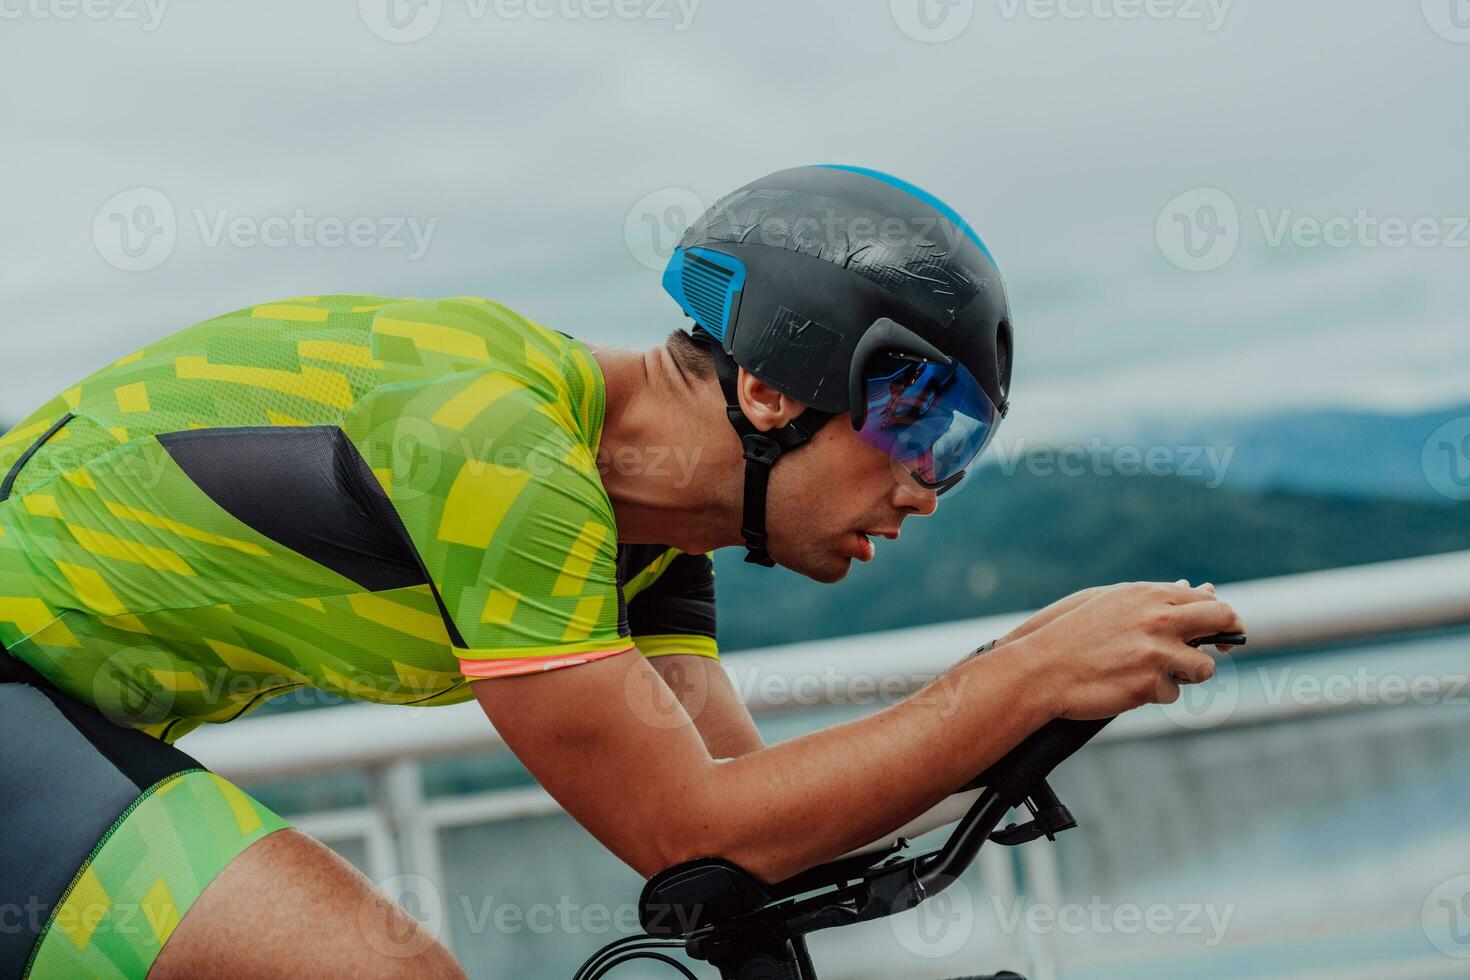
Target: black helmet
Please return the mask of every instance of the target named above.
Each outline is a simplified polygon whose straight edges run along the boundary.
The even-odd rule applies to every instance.
[[[922,442],[929,462],[911,470],[920,483],[943,492],[956,484],[1009,408],[1013,332],[1004,285],[990,252],[968,223],[949,206],[916,186],[877,171],[843,166],[811,166],[782,170],[742,187],[713,205],[682,237],[664,274],[663,283],[713,351],[732,422],[742,437],[747,463],[744,532],[751,561],[769,565],[764,529],[766,480],[776,457],[803,444],[830,418],[845,411],[865,438],[907,461]],[[782,430],[761,433],[742,415],[735,394],[736,365],[811,408]],[[936,444],[948,441],[938,464],[932,458]],[[923,414],[942,406],[947,413]]]

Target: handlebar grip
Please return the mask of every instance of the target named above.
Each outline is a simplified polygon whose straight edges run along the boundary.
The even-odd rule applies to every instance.
[[[1058,765],[1081,748],[1114,719],[1083,721],[1055,719],[1033,733],[998,761],[964,786],[964,791],[986,786],[993,789],[1007,802],[1013,805],[1017,804]]]

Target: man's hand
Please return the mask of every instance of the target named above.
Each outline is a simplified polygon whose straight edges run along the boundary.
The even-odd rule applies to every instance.
[[[1220,632],[1246,632],[1242,621],[1230,606],[1216,598],[1213,588],[1161,583],[1133,583],[1101,589],[1017,642],[1034,648],[1038,660],[1036,677],[1056,687],[1058,716],[1076,719],[1102,719],[1150,703],[1171,703],[1178,699],[1180,683],[1201,683],[1214,675],[1214,660],[1209,654],[1186,645],[1189,640]]]
[[[994,648],[1020,639],[1035,632],[1066,613],[1104,592],[1117,586],[1097,586],[1079,591],[1054,602],[1036,613],[1018,627],[996,641]]]
[[[1022,638],[1033,633],[1086,602],[1108,591],[1130,587],[1136,583],[1121,583],[1111,585],[1097,586],[1081,590],[1056,601],[1036,613],[1015,629],[995,641],[993,647],[998,647]],[[1214,593],[1214,585],[1206,583],[1198,587]],[[1174,584],[1188,587],[1190,582],[1181,579]],[[1222,650],[1230,649],[1222,646]]]

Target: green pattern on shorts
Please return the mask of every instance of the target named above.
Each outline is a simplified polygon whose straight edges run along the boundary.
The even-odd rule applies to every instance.
[[[102,980],[142,980],[184,914],[214,878],[253,842],[290,825],[231,783],[207,771],[194,770],[164,779],[144,793],[114,824],[76,876],[37,945],[26,977],[36,980],[87,977]]]

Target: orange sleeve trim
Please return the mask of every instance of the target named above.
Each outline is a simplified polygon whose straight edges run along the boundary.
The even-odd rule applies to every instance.
[[[635,648],[630,644],[622,648],[603,651],[570,654],[566,653],[535,657],[523,657],[493,660],[460,660],[461,669],[464,675],[471,680],[499,678],[545,672],[585,664],[631,651]]]

